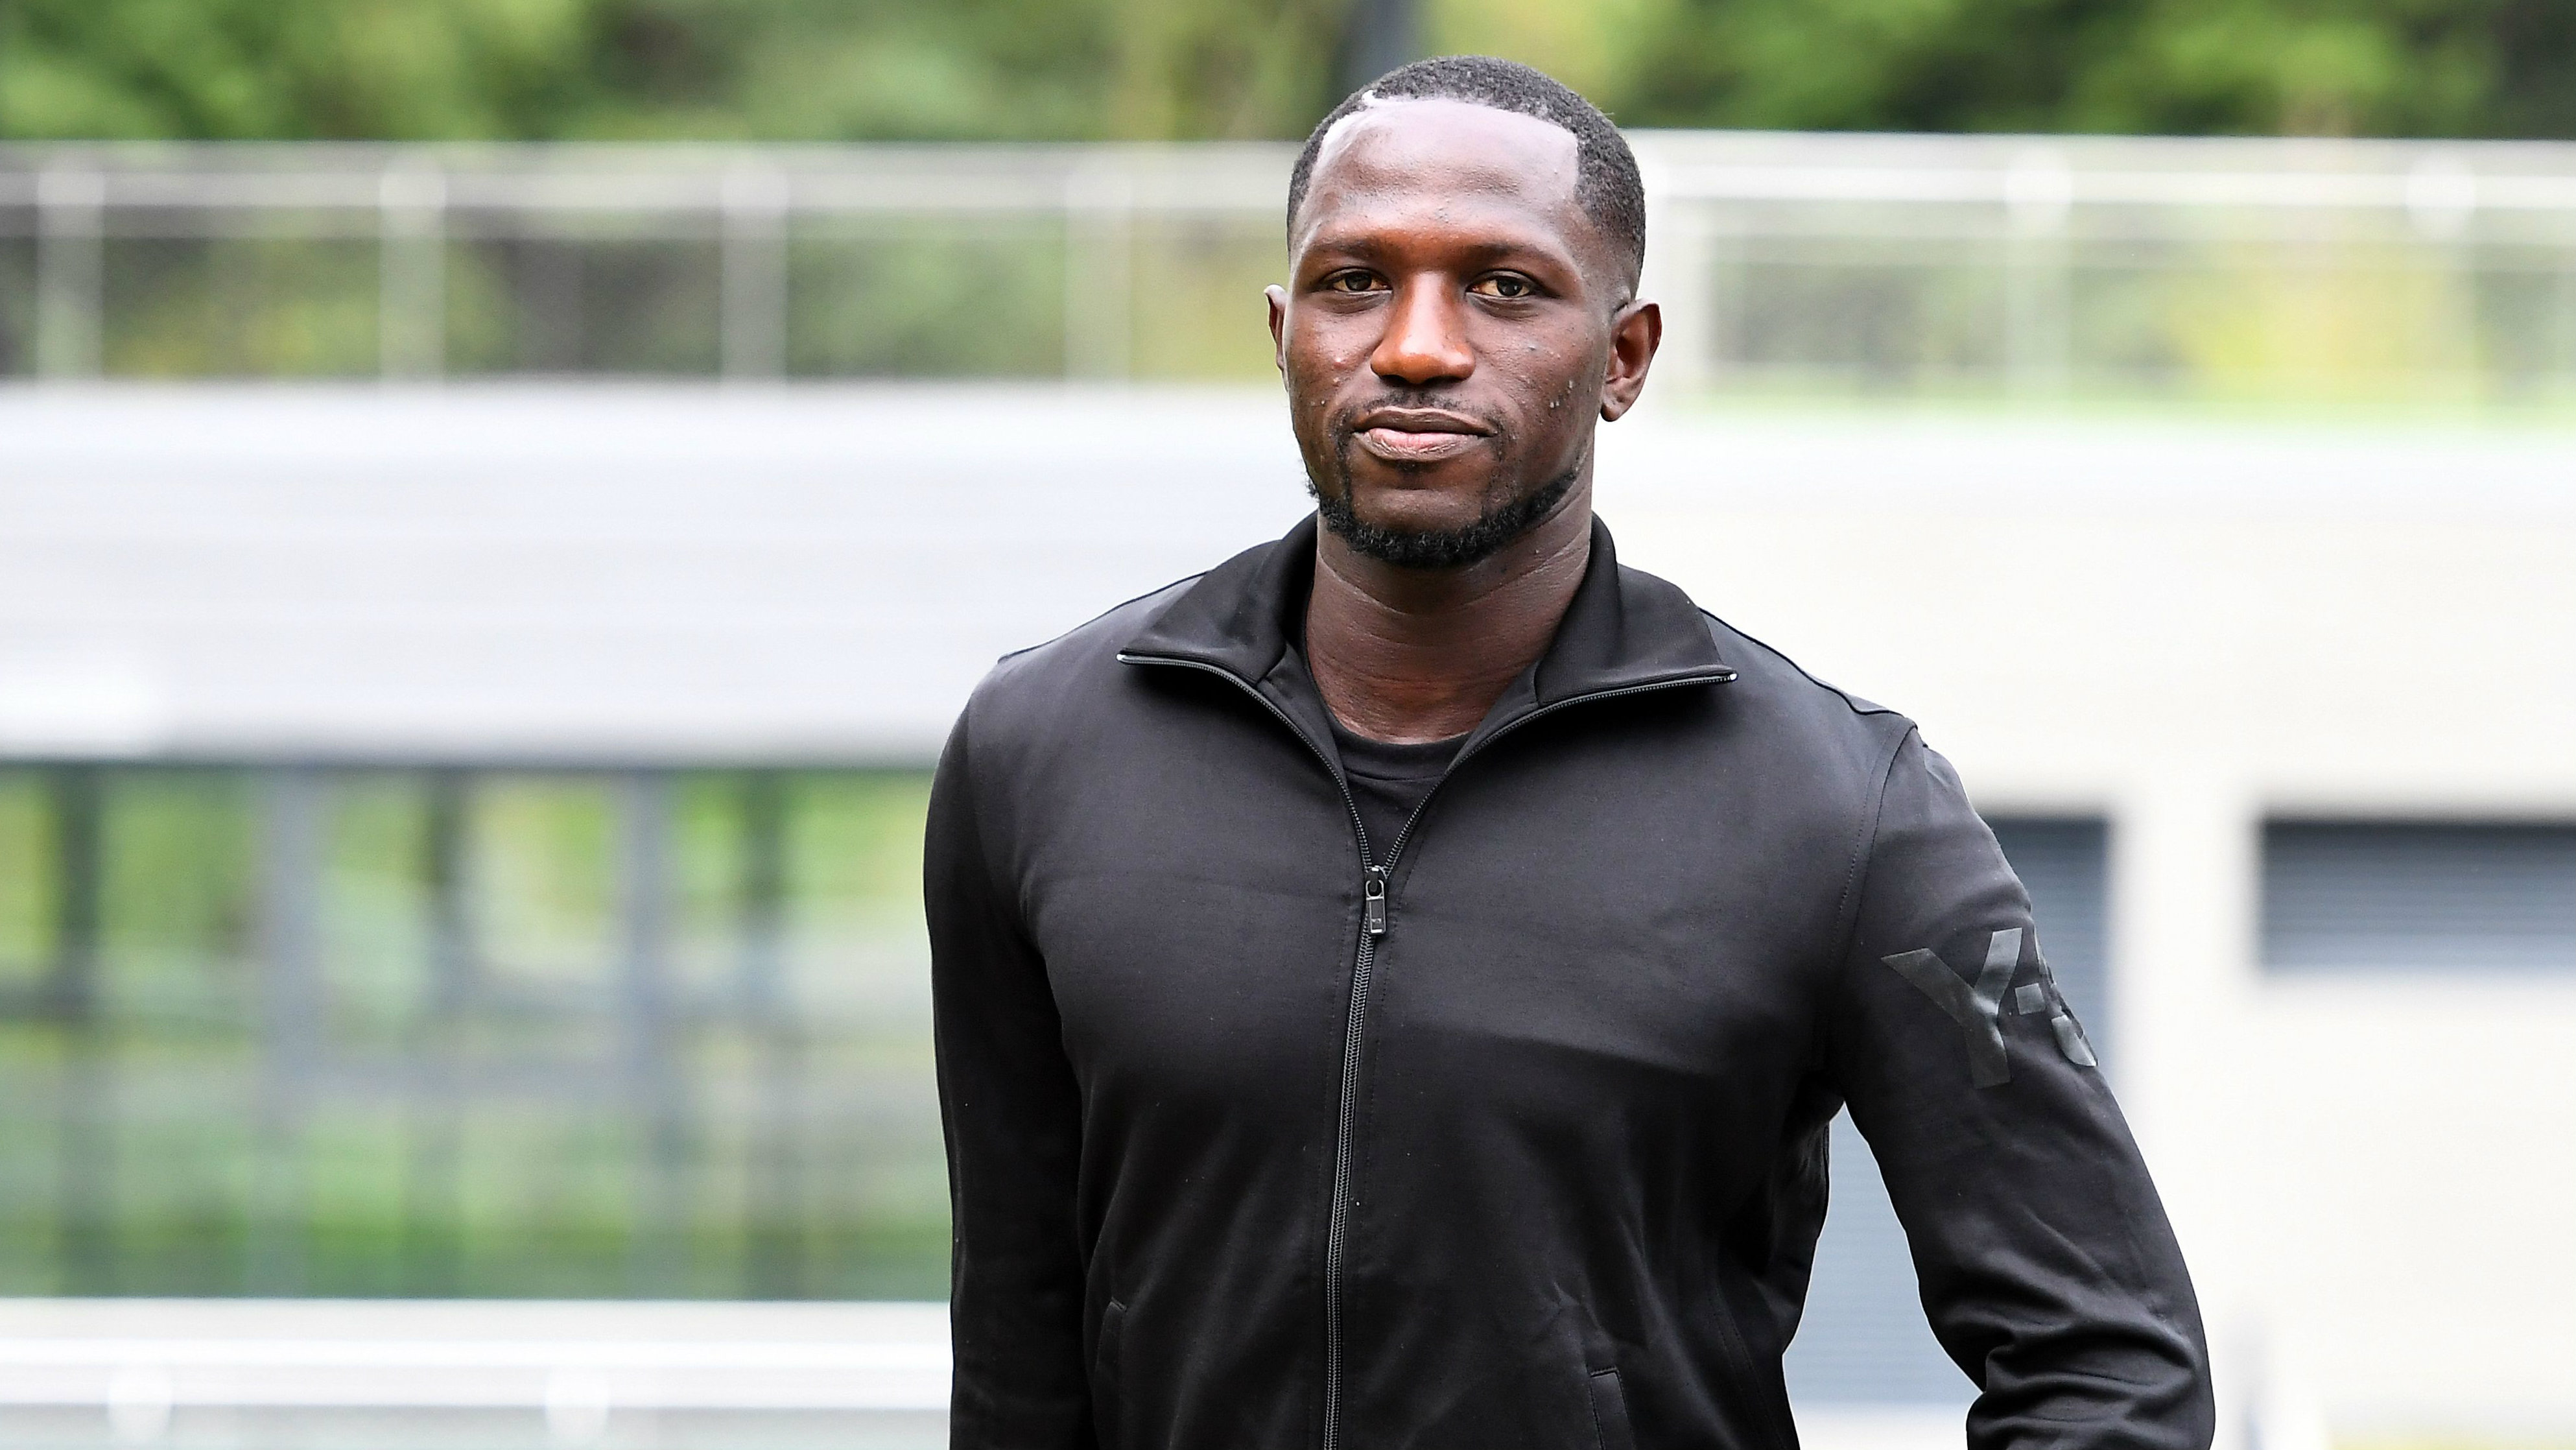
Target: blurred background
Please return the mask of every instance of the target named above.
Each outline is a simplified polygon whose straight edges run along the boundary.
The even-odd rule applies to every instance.
[[[2576,1446],[2576,142],[2576,8],[2553,0],[723,0],[0,0],[0,1441],[31,1446],[886,1446],[942,1443],[946,1221],[917,875],[928,765],[990,659],[1285,529],[1305,501],[1260,325],[1295,140],[1350,87],[1414,55],[1477,50],[1541,64],[1630,128],[1650,189],[1649,289],[1668,319],[1648,406],[1604,435],[1600,506],[1630,559],[1830,678],[1908,711],[1959,765],[2035,897],[2048,956],[2087,1020],[2185,1237],[2217,1345],[2228,1448]],[[1805,1439],[1824,1450],[1956,1445],[1970,1386],[1923,1330],[1902,1233],[1847,1122],[1814,1295],[1789,1367]]]

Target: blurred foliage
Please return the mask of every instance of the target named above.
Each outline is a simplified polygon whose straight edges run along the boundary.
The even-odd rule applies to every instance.
[[[0,0],[0,136],[21,138],[398,139],[1067,139],[1297,136],[1335,99],[1332,70],[1350,0],[442,0]],[[1593,0],[1420,0],[1422,41],[1435,50],[1505,54],[1547,67],[1634,125],[1845,129],[2504,136],[2576,136],[2576,8],[2561,0]]]
[[[1620,54],[1610,87],[1628,124],[1884,130],[2463,136],[2576,135],[2576,9],[2559,0],[1628,0],[1638,11],[1632,35],[1650,41]]]
[[[1048,219],[834,219],[813,223],[793,240],[789,256],[789,294],[800,302],[788,316],[788,371],[796,376],[1045,377],[1063,368],[1064,242],[1061,223]]]
[[[456,373],[704,375],[715,371],[719,361],[720,253],[711,240],[651,236],[641,233],[459,242],[448,246],[443,284],[448,291],[447,366]]]
[[[0,130],[17,137],[292,139],[324,137],[454,137],[529,134],[580,101],[581,62],[597,47],[580,0],[34,0],[0,4]]]
[[[36,979],[44,958],[52,951],[53,929],[46,907],[57,891],[51,824],[42,800],[31,791],[0,788],[0,983],[20,983]]]
[[[2416,249],[2356,240],[2345,244],[2346,267],[2334,272],[2289,265],[2255,250],[2212,257],[2207,265],[2169,278],[2158,301],[2184,370],[2204,389],[2219,396],[2408,394],[2418,401],[2475,396],[2483,339],[2511,337],[2507,329],[2478,330],[2473,299],[2462,297],[2463,279]]]
[[[215,239],[118,239],[104,268],[104,369],[113,375],[147,377],[248,376],[293,377],[362,375],[378,367],[379,288],[374,244],[336,239],[236,237]]]
[[[374,139],[945,139],[1257,136],[1304,130],[1324,99],[1342,0],[695,0],[0,0],[0,137],[37,138]]]

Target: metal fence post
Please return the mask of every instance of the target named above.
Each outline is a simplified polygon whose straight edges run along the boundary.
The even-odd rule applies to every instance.
[[[1713,210],[1705,222],[1705,251],[1708,279],[1706,297],[1707,367],[1713,384],[1722,386],[1749,361],[1753,338],[1749,306],[1749,227],[1743,207],[1735,205]]]
[[[2004,174],[2003,190],[2009,233],[2005,248],[2006,280],[2005,370],[2008,387],[2014,394],[2041,397],[2061,395],[2070,383],[2072,342],[2071,284],[2068,227],[2073,201],[2073,178],[2065,159],[2053,151],[2035,150],[2016,158]]]
[[[2483,199],[2477,173],[2461,160],[2435,152],[2416,160],[2405,181],[2404,202],[2415,232],[2429,251],[2441,278],[2440,316],[2437,336],[2420,340],[2413,385],[2448,392],[2465,383],[2474,393],[2478,371],[2477,348],[2475,224]]]
[[[462,1292],[461,1189],[464,1082],[458,1058],[464,1018],[475,986],[476,954],[469,890],[471,879],[470,780],[464,771],[446,768],[431,771],[423,781],[422,871],[429,938],[429,994],[411,1046],[419,1064],[418,1087],[410,1103],[403,1213],[403,1276],[405,1293],[438,1295]]]
[[[2576,245],[2561,241],[2559,265],[2553,275],[2553,320],[2549,361],[2543,365],[2543,376],[2532,380],[2536,384],[2555,381],[2562,385],[2576,380]]]
[[[668,972],[670,914],[669,787],[663,773],[640,769],[623,777],[619,794],[620,843],[619,903],[623,938],[620,1009],[625,1086],[644,1137],[637,1187],[637,1218],[629,1253],[630,1292],[665,1296],[675,1290],[683,1267],[680,1237],[686,1223],[684,1105],[676,1058],[679,1046]]]
[[[35,369],[40,377],[63,379],[94,377],[102,371],[105,180],[93,171],[47,170],[37,177],[38,240]]]
[[[1664,333],[1654,369],[1662,393],[1695,392],[1707,385],[1714,371],[1713,263],[1708,204],[1680,198],[1664,183],[1658,166],[1647,169],[1650,242],[1639,294],[1660,303]]]
[[[386,171],[379,180],[380,269],[379,320],[380,373],[387,379],[433,379],[445,372],[446,297],[445,221],[446,187],[443,172],[427,168],[401,168]]]
[[[771,379],[785,376],[788,360],[788,256],[787,221],[791,199],[788,177],[772,169],[743,165],[728,170],[721,183],[721,372],[726,379]]]
[[[1064,330],[1065,374],[1069,379],[1102,380],[1126,378],[1132,373],[1134,180],[1123,170],[1099,163],[1080,166],[1067,177],[1065,200],[1066,229]]]
[[[323,868],[322,813],[324,783],[313,769],[286,768],[265,773],[260,783],[261,852],[259,999],[262,1054],[257,1113],[258,1157],[255,1164],[244,1285],[254,1293],[294,1293],[304,1288],[304,1182],[301,1135],[306,1104],[319,1064],[322,985],[319,958],[319,913]]]
[[[67,765],[47,774],[56,888],[52,905],[52,961],[46,995],[63,1035],[58,1111],[56,1230],[63,1254],[62,1292],[78,1295],[116,1291],[112,1135],[115,1077],[100,1023],[99,946],[104,868],[103,783],[96,765]]]
[[[742,857],[739,883],[740,989],[747,1028],[760,1051],[758,1128],[752,1137],[746,1195],[749,1216],[744,1293],[752,1298],[795,1298],[807,1293],[800,1152],[803,1109],[801,1044],[787,978],[788,803],[786,782],[778,771],[755,771],[744,778],[738,800]]]

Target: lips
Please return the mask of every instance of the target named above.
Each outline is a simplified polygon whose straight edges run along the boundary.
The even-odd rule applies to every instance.
[[[1472,418],[1436,410],[1380,409],[1361,414],[1354,437],[1364,450],[1388,462],[1419,464],[1443,460],[1470,451],[1492,435],[1490,427]]]

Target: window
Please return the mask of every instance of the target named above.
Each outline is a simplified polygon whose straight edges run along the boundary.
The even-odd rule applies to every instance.
[[[918,886],[926,775],[852,770],[577,771],[0,766],[0,1295],[939,1297],[946,1283],[947,1223]]]
[[[2263,832],[2262,959],[2267,971],[2289,974],[2324,972],[2477,972],[2576,971],[2576,825],[2274,821]]]

